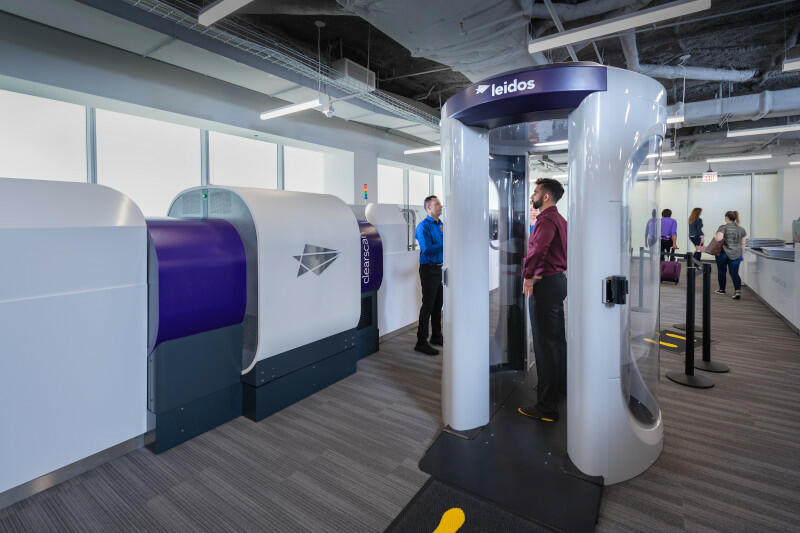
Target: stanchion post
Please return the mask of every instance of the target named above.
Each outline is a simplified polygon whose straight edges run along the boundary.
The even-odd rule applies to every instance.
[[[691,256],[687,253],[687,287],[686,320],[685,363],[684,372],[667,372],[666,377],[675,383],[694,388],[710,388],[714,386],[713,382],[703,376],[698,376],[694,375],[694,370],[695,364],[694,360],[695,318],[695,271],[696,267]]]
[[[695,365],[696,369],[718,373],[723,373],[731,371],[726,364],[711,361],[711,335],[710,331],[711,321],[711,299],[710,295],[711,291],[711,266],[704,263],[702,272],[703,274],[703,318],[703,349],[702,360]]]

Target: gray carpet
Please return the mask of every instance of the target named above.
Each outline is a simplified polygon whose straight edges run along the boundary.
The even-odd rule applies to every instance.
[[[256,424],[242,417],[158,456],[143,448],[0,512],[0,531],[311,531],[372,532],[385,530],[428,479],[416,466],[439,430],[441,357],[427,357],[413,351],[414,331],[384,341],[380,352],[360,362],[358,373]],[[687,389],[662,378],[659,393],[665,424],[665,444],[662,456],[648,471],[633,480],[605,489],[598,527],[600,531],[796,531],[800,520],[800,338],[746,290],[742,302],[713,294],[713,358],[731,365],[731,374],[709,376],[717,385],[711,390]],[[662,285],[662,324],[666,327],[683,320],[684,286]],[[662,352],[661,373],[682,368],[681,355]]]

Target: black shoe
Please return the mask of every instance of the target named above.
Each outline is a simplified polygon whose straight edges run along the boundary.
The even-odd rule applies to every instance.
[[[741,298],[741,294],[740,292],[736,292],[733,296],[732,299],[735,300],[740,300]]]
[[[439,346],[443,346],[443,336],[439,335],[440,336],[432,336],[430,340],[430,344]]]
[[[432,356],[439,355],[439,351],[431,346],[431,344],[418,342],[415,346],[413,350]]]
[[[714,292],[717,294],[726,294],[726,291],[724,290],[719,289]]]
[[[523,415],[531,418],[545,422],[550,422],[550,423],[558,421],[559,415],[557,411],[546,411],[542,410],[537,406],[526,406],[518,408],[518,412]]]

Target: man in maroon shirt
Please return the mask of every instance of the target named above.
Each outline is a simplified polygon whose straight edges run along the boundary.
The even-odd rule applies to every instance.
[[[538,380],[536,406],[519,407],[519,412],[529,417],[548,422],[559,420],[558,406],[560,395],[566,393],[566,343],[563,301],[567,293],[567,281],[564,273],[567,267],[567,221],[559,214],[556,204],[564,193],[563,186],[555,179],[543,178],[538,180],[531,198],[534,208],[541,210],[529,240],[528,254],[523,263],[523,292],[529,299],[529,311],[532,329],[538,336],[540,350],[535,350],[535,356]]]

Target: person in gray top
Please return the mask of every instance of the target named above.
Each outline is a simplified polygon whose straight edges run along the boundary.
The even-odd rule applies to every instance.
[[[722,243],[722,250],[717,258],[719,290],[714,291],[718,294],[725,294],[726,284],[726,269],[730,273],[734,286],[735,292],[733,299],[738,301],[741,297],[741,279],[738,272],[743,256],[746,242],[746,231],[738,223],[739,217],[737,211],[729,211],[724,214],[726,223],[718,228],[714,238]]]

